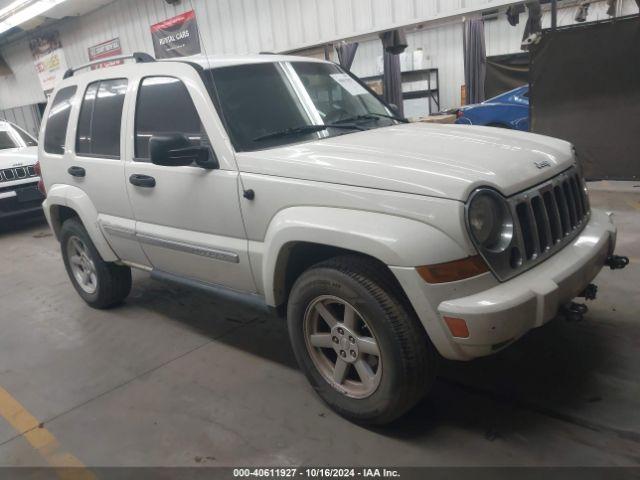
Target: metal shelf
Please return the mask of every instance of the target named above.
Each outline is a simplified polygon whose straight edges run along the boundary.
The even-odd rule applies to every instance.
[[[403,91],[403,99],[407,100],[412,99],[427,98],[429,103],[429,114],[433,113],[432,101],[436,112],[440,111],[439,82],[439,68],[427,68],[423,69],[401,71],[401,75],[403,86],[405,83],[426,82],[428,88],[409,91]],[[383,75],[375,75],[361,78],[364,82],[378,81],[383,79]],[[435,86],[433,86],[432,74],[435,74]]]

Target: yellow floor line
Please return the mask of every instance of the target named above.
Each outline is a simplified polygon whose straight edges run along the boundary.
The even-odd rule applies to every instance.
[[[637,210],[640,210],[640,202],[638,201],[636,201],[626,200],[626,203],[632,207]]]
[[[71,454],[63,451],[62,447],[54,436],[45,428],[40,428],[40,422],[32,415],[14,398],[4,389],[0,386],[0,415],[46,460],[48,464],[55,468],[58,476],[63,480],[92,480],[96,478],[85,466],[80,460]]]

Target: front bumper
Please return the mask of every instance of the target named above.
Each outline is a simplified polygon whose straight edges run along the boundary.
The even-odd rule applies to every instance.
[[[45,197],[37,190],[37,181],[34,183],[24,183],[12,186],[7,186],[3,185],[0,189],[0,219],[4,219],[16,216],[25,215],[31,213],[37,212],[42,210],[42,203]]]
[[[574,240],[560,251],[534,268],[506,282],[492,284],[488,278],[479,278],[474,281],[488,283],[489,289],[479,288],[472,294],[466,294],[473,286],[473,281],[467,281],[464,294],[458,298],[454,289],[452,296],[437,303],[434,313],[435,319],[424,305],[424,301],[418,298],[414,282],[407,283],[407,271],[398,277],[409,297],[437,349],[447,358],[466,360],[494,353],[519,338],[531,329],[542,325],[556,316],[560,308],[581,293],[603,267],[608,256],[612,254],[616,244],[616,230],[609,216],[603,212],[594,210],[586,227]],[[461,318],[466,321],[469,331],[468,338],[454,338],[444,324],[443,316]],[[434,296],[426,283],[422,288],[425,297]]]

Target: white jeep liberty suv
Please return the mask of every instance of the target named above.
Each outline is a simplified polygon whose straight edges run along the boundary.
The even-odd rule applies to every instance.
[[[134,54],[129,64],[78,74],[71,69],[53,94],[40,135],[39,160],[47,194],[43,209],[60,243],[67,272],[77,292],[91,307],[106,308],[120,303],[131,290],[131,267],[148,271],[153,276],[263,304],[286,315],[292,346],[302,369],[319,395],[341,415],[362,423],[385,424],[402,415],[426,394],[440,356],[463,361],[494,353],[555,316],[563,308],[578,296],[594,296],[590,283],[603,266],[622,267],[628,259],[612,255],[617,233],[608,215],[590,209],[586,190],[571,144],[553,138],[492,128],[406,123],[355,77],[329,62],[291,56],[202,57],[157,62],[145,54]]]

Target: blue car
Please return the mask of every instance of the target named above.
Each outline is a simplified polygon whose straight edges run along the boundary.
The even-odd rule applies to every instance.
[[[477,125],[498,127],[525,131],[529,131],[529,86],[523,86],[502,94],[479,104],[461,107],[457,112],[457,117],[456,124]]]

